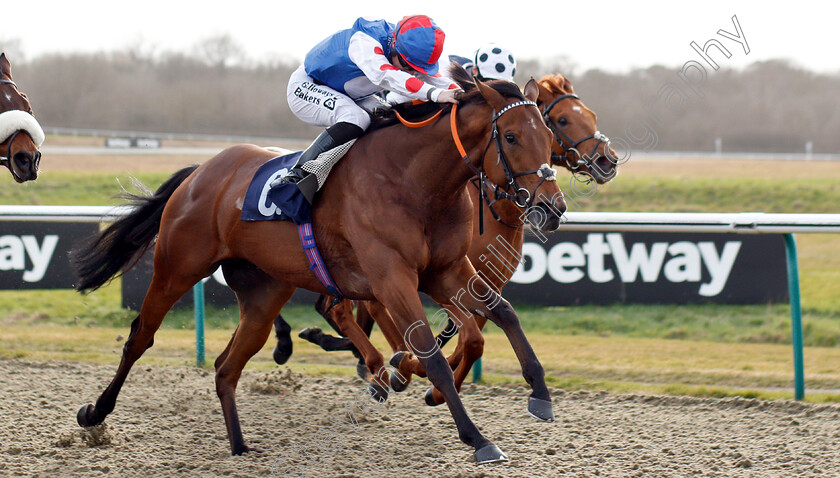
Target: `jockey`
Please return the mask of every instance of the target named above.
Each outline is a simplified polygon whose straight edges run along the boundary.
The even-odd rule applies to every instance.
[[[307,53],[304,62],[291,76],[287,90],[287,99],[292,112],[305,123],[327,127],[301,155],[297,163],[286,176],[274,181],[272,185],[295,183],[310,203],[322,185],[330,168],[371,124],[370,112],[382,104],[378,93],[384,90],[396,91],[409,98],[444,103],[456,103],[457,85],[440,74],[438,61],[443,49],[445,34],[429,17],[421,15],[405,16],[396,26],[383,20],[357,19],[351,28],[337,32],[322,41]]]

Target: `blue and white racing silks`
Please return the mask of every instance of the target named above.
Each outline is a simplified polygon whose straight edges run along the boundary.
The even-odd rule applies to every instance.
[[[385,90],[393,91],[412,99],[435,101],[442,90],[457,87],[451,80],[438,74],[431,76],[416,73],[416,77],[393,66],[389,61],[392,51],[392,39],[395,26],[387,21],[358,18],[351,29],[340,31],[323,40],[306,55],[304,65],[307,75],[319,82],[347,95],[354,100]]]

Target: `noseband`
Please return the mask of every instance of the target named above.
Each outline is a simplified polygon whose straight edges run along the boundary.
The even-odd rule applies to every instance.
[[[516,102],[506,106],[493,115],[491,136],[484,150],[480,168],[472,164],[457,134],[456,121],[457,104],[453,106],[450,119],[453,138],[463,159],[476,175],[472,180],[479,192],[479,201],[487,204],[495,219],[499,222],[513,228],[521,226],[511,225],[502,220],[493,207],[496,202],[506,199],[514,202],[518,207],[527,209],[533,205],[537,190],[544,181],[556,181],[556,173],[548,163],[544,163],[537,169],[518,172],[514,172],[503,150],[497,121],[503,114],[518,106],[538,106],[535,102],[526,100]],[[491,182],[486,175],[484,162],[490,146],[495,143],[497,151],[497,163],[502,165],[506,178],[506,185],[502,187]],[[531,174],[535,174],[541,178],[532,192],[524,188],[519,186],[516,179]],[[484,207],[479,208],[480,234],[484,233]],[[489,199],[487,192],[487,186],[492,186],[494,199]]]
[[[604,143],[609,145],[610,141],[608,137],[597,130],[591,135],[577,141],[573,141],[569,136],[562,132],[558,125],[550,118],[550,113],[556,104],[565,99],[580,99],[578,95],[574,94],[564,94],[553,100],[548,106],[544,107],[542,113],[546,124],[550,129],[554,135],[556,140],[565,151],[559,155],[552,153],[551,158],[553,162],[565,161],[568,169],[574,170],[581,166],[589,167],[599,147]],[[597,142],[588,155],[582,155],[577,148],[580,144],[591,139],[596,139]],[[574,152],[578,159],[575,165],[570,162],[568,155],[570,152]]]
[[[20,132],[25,130],[17,130],[6,140],[8,143],[7,151],[5,156],[0,155],[0,165],[8,167],[10,162],[11,154],[11,149],[15,139]],[[0,84],[9,84],[17,88],[16,82],[8,79],[0,78]]]

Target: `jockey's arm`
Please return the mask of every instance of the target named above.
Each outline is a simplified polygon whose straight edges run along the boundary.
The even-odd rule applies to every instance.
[[[350,58],[372,83],[383,89],[395,92],[406,98],[427,101],[438,101],[445,89],[449,88],[452,82],[441,77],[436,77],[423,76],[427,81],[422,80],[393,66],[385,55],[379,43],[371,37],[361,32],[356,32],[350,40],[348,53]]]

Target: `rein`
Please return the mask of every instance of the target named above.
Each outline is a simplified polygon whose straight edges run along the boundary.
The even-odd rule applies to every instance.
[[[555,136],[556,141],[560,144],[564,151],[560,156],[552,153],[551,157],[552,161],[558,162],[562,159],[571,171],[582,165],[589,167],[589,164],[595,156],[597,149],[605,142],[608,146],[610,141],[608,137],[597,130],[591,135],[577,141],[572,140],[569,136],[562,132],[558,126],[550,117],[550,113],[556,104],[565,99],[580,99],[578,95],[574,94],[564,94],[554,99],[550,104],[543,108],[542,112],[545,122]],[[580,144],[591,139],[596,139],[597,142],[588,155],[582,155],[577,148]],[[578,158],[577,164],[572,165],[568,157],[569,152],[574,152]]]
[[[479,191],[479,201],[487,204],[495,220],[511,228],[517,228],[522,226],[511,225],[502,220],[493,207],[496,202],[506,199],[514,202],[518,207],[527,209],[533,205],[537,189],[541,186],[544,181],[556,181],[556,172],[546,163],[542,164],[539,169],[517,172],[513,171],[503,151],[497,121],[504,113],[518,106],[538,106],[535,102],[526,100],[513,103],[505,107],[493,116],[492,123],[492,133],[482,155],[481,168],[473,165],[458,135],[456,117],[458,104],[453,105],[450,118],[450,127],[457,150],[466,164],[476,174],[471,181]],[[487,177],[484,165],[484,159],[488,150],[494,142],[497,150],[497,164],[501,163],[505,172],[507,183],[504,188],[491,182]],[[529,174],[536,174],[541,178],[532,192],[519,186],[515,179]],[[479,233],[484,234],[484,209],[480,206],[479,213]],[[494,194],[493,201],[487,196],[487,185],[492,186]],[[511,189],[516,193],[510,194]]]
[[[427,119],[422,121],[416,122],[411,122],[405,119],[398,111],[394,111],[399,121],[404,125],[410,128],[418,128],[426,126],[434,121],[440,117],[443,111],[442,109],[437,111],[434,115]]]

